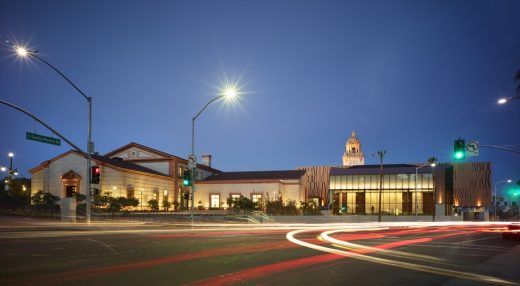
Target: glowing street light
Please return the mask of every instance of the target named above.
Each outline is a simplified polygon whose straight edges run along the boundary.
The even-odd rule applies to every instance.
[[[42,62],[55,71],[64,79],[78,92],[87,100],[88,110],[88,121],[87,150],[86,154],[87,160],[87,189],[85,193],[86,197],[86,222],[90,224],[91,212],[91,192],[92,188],[91,183],[91,155],[94,151],[94,144],[92,141],[92,97],[87,96],[85,93],[57,68],[42,58],[37,55],[38,51],[36,50],[27,50],[24,46],[19,46],[15,48],[16,53],[21,57],[27,58],[32,57]]]
[[[497,214],[496,210],[497,204],[497,186],[501,183],[508,182],[506,183],[510,183],[513,181],[510,179],[506,179],[508,180],[503,180],[499,181],[495,184],[494,193],[494,212],[495,222],[497,219]]]
[[[501,98],[496,102],[500,105],[503,105],[507,103],[508,101],[516,99],[520,99],[520,96],[516,96],[514,97],[505,98]]]
[[[218,100],[224,99],[228,103],[236,103],[240,94],[239,88],[238,88],[237,84],[231,84],[227,83],[225,87],[221,89],[219,95],[209,101],[192,119],[192,147],[191,158],[196,158],[195,153],[195,121],[208,106],[214,102]],[[191,181],[191,188],[192,192],[191,199],[191,210],[194,210],[194,204],[195,182],[195,177],[196,165],[195,163],[191,171],[192,180]],[[193,214],[192,217],[193,220]]]
[[[16,51],[18,55],[23,57],[27,56],[28,52],[24,47],[18,47],[17,46]]]
[[[415,212],[416,220],[418,220],[418,177],[418,170],[424,167],[430,166],[432,169],[436,167],[436,163],[435,162],[431,162],[433,163],[424,164],[416,167],[415,170]],[[435,203],[433,212],[435,213]],[[424,200],[423,202],[423,209],[424,207]]]

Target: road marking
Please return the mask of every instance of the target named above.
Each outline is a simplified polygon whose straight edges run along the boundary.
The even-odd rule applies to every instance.
[[[499,238],[501,236],[492,236],[494,237],[490,237],[478,239],[468,240],[456,243],[454,244],[462,244],[475,241],[479,241],[489,239]]]
[[[505,285],[519,285],[516,283],[512,282],[496,277],[485,275],[435,267],[407,262],[376,257],[365,255],[382,249],[373,248],[351,243],[346,241],[342,241],[331,238],[328,234],[344,231],[346,229],[330,228],[331,230],[321,233],[321,235],[325,241],[332,243],[336,243],[338,242],[345,245],[349,245],[362,250],[352,251],[345,251],[313,244],[295,238],[295,236],[310,230],[295,230],[286,234],[286,238],[290,241],[301,246],[325,252],[327,253],[376,263],[418,271],[446,276],[487,283]],[[415,240],[419,243],[433,239],[431,238],[420,238]],[[374,230],[380,230],[375,228],[374,228]]]
[[[87,240],[89,241],[98,243],[111,250],[114,254],[119,255],[119,253],[115,251],[112,247],[107,244],[104,243],[98,240],[88,238]]]

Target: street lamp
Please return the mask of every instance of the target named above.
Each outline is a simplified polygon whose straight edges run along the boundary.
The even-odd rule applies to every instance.
[[[515,97],[501,98],[496,102],[501,105],[505,104],[510,100],[520,99],[520,96],[513,96]]]
[[[10,159],[9,175],[12,176],[15,172],[15,170],[13,170],[13,161],[14,153],[10,152],[9,151],[8,156]]]
[[[22,57],[26,58],[31,57],[35,58],[48,66],[55,71],[64,79],[77,91],[87,100],[88,110],[88,116],[87,155],[87,175],[86,208],[86,222],[90,224],[91,214],[91,155],[94,151],[94,145],[92,141],[92,97],[87,96],[84,92],[59,70],[48,62],[37,55],[38,51],[36,50],[30,51],[20,46],[15,49],[17,54]]]
[[[190,157],[195,158],[195,163],[191,171],[192,180],[192,184],[191,189],[192,189],[191,200],[191,210],[194,211],[194,205],[195,183],[196,160],[195,149],[195,121],[208,106],[215,101],[224,99],[227,102],[232,103],[236,102],[239,95],[239,88],[235,85],[227,85],[220,93],[218,96],[210,100],[192,119],[192,151]]]
[[[432,168],[433,168],[437,165],[436,164],[435,162],[431,162],[433,163],[424,164],[416,167],[415,170],[415,211],[416,221],[418,221],[418,187],[417,189],[418,183],[418,178],[417,180],[418,174],[418,170],[424,167],[429,166]],[[435,213],[435,206],[434,204],[434,210],[433,210]],[[424,201],[423,204],[424,206]]]
[[[501,183],[508,182],[506,183],[510,183],[513,181],[510,179],[506,179],[508,180],[503,180],[499,181],[495,184],[494,193],[494,201],[493,199],[494,205],[494,214],[495,222],[497,219],[497,208],[496,210],[497,202],[497,186]]]

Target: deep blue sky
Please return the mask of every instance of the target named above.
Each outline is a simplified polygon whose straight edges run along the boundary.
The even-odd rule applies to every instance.
[[[226,171],[287,169],[315,165],[340,165],[346,139],[356,129],[369,165],[377,161],[370,155],[381,149],[387,149],[386,163],[422,162],[431,155],[450,162],[454,139],[458,137],[477,140],[484,144],[520,146],[520,101],[497,107],[496,98],[514,95],[513,75],[520,66],[520,1],[162,1],[0,1],[0,37],[39,50],[40,55],[59,68],[94,99],[93,136],[97,151],[102,154],[133,141],[183,157],[190,153],[191,117],[216,94],[215,87],[226,77],[240,81],[244,93],[240,108],[229,108],[214,103],[197,121],[196,153],[212,153],[214,167]],[[4,44],[0,49],[0,98],[27,108],[83,147],[86,140],[86,102],[57,74],[41,63],[19,60]],[[25,140],[25,131],[51,135],[27,117],[1,105],[0,164],[7,164],[7,152],[16,153],[15,165],[26,176],[28,169],[69,149]],[[520,178],[520,155],[483,148],[478,161],[492,161],[494,179]]]

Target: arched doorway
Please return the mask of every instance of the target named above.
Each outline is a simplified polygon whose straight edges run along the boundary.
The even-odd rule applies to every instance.
[[[80,194],[80,188],[81,176],[75,172],[71,170],[68,171],[68,172],[61,176],[62,184],[62,198],[70,198],[74,197],[76,193]]]

